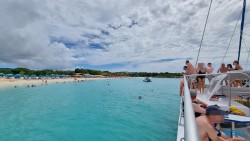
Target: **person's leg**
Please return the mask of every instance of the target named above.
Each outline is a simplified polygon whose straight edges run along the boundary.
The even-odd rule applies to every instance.
[[[231,87],[237,87],[237,83],[234,81],[229,82],[231,83],[230,86]]]
[[[207,78],[209,82],[210,83],[213,77],[212,75],[207,75]]]
[[[241,80],[235,80],[236,86],[236,87],[241,86],[239,87],[243,87]]]
[[[198,89],[200,92],[201,94],[201,84],[202,82],[201,78],[198,78]]]
[[[202,91],[204,94],[205,82],[205,78],[203,78],[202,81]]]

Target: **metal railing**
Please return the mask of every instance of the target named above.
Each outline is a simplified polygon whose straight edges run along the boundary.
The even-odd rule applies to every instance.
[[[185,75],[184,78],[184,118],[184,135],[185,141],[200,141],[199,134],[197,129],[197,125],[195,119],[193,107],[192,103],[189,89],[188,84],[186,77]]]

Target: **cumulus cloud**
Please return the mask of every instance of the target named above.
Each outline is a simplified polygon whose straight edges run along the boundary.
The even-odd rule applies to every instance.
[[[0,65],[19,66],[37,69],[51,68],[52,69],[66,69],[78,66],[85,68],[85,66],[101,66],[114,66],[109,68],[103,67],[111,71],[134,71],[163,72],[167,71],[172,72],[181,72],[185,59],[190,59],[191,63],[195,63],[198,52],[199,46],[209,4],[209,1],[181,0],[152,0],[136,1],[96,0],[90,1],[74,0],[70,1],[62,0],[58,1],[50,0],[40,1],[30,0],[22,1],[11,0],[0,2],[0,16],[1,20],[0,27],[1,32],[0,37]],[[242,1],[220,1],[213,2],[204,39],[203,45],[201,49],[199,61],[206,63],[211,62],[218,68],[226,51],[231,35],[242,8]],[[225,58],[225,63],[230,63],[237,58],[240,26],[238,25],[230,47]],[[244,38],[245,43],[242,48],[241,61],[243,67],[247,65],[246,62],[248,54],[247,47],[249,48],[249,36],[247,32],[250,28],[250,23],[246,17]],[[248,9],[246,16],[250,14]],[[250,7],[248,3],[246,7]]]

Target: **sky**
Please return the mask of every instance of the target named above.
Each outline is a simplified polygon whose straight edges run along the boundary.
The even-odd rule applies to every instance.
[[[119,71],[138,72],[181,72],[186,60],[190,60],[191,63],[195,65],[208,10],[209,6],[210,0],[119,0],[31,0],[0,0],[0,68],[4,68],[25,67],[31,69],[73,70],[78,68],[104,70],[115,72]],[[216,71],[222,62],[226,64],[232,63],[237,57],[240,32],[240,19],[230,45],[229,44],[235,26],[241,13],[243,0],[214,0],[212,4],[207,26],[199,56],[198,62],[206,64],[211,61]],[[246,15],[241,54],[240,63],[244,69],[249,69],[250,65],[248,58],[250,46],[250,17],[250,2],[247,1],[246,11]]]

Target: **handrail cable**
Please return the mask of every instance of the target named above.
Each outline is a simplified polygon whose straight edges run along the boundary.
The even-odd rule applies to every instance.
[[[210,11],[212,3],[212,0],[210,2],[210,4],[207,16],[204,28],[201,41],[200,44],[200,45],[197,57],[195,65],[195,69],[197,66],[198,60],[201,48],[203,41],[204,36],[207,23]]]
[[[230,40],[227,48],[222,60],[222,61],[221,65],[223,63],[229,48],[233,37],[238,24],[240,18],[242,13],[242,11],[241,11],[236,24],[234,28],[234,30]]]

